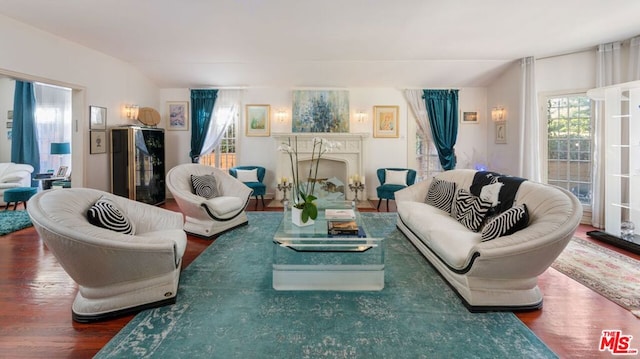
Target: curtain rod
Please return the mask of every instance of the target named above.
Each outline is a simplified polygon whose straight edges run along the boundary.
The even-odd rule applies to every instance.
[[[246,89],[250,87],[248,86],[212,86],[208,87],[203,87],[193,88],[189,88],[189,90],[215,90],[213,89],[222,90],[226,90],[239,89],[237,90]]]

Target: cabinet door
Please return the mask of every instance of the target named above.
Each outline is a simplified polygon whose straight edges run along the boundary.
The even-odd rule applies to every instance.
[[[150,204],[157,204],[165,202],[164,153],[164,132],[160,130],[137,129],[134,134],[135,154],[135,183],[136,191],[135,200]]]

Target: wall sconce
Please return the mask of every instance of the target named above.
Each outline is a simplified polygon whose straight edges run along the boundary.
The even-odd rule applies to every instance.
[[[367,120],[368,115],[367,114],[365,111],[359,110],[360,111],[356,111],[355,116],[357,122],[360,123],[365,123]]]
[[[277,110],[275,115],[276,119],[279,123],[283,123],[286,121],[287,115],[287,111],[283,109],[278,109],[280,110]]]
[[[493,121],[502,121],[506,120],[506,113],[504,108],[502,107],[496,107],[491,110],[491,116]]]
[[[137,120],[138,118],[139,111],[139,107],[140,106],[131,104],[129,105],[125,105],[125,114],[127,119],[132,120]]]

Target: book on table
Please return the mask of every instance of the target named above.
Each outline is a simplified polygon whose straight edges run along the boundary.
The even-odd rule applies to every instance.
[[[340,220],[328,220],[327,225],[328,235],[345,235],[358,236],[359,228],[355,220],[348,221]]]
[[[326,220],[333,220],[354,221],[356,218],[355,211],[352,209],[326,209],[325,212],[325,216]]]

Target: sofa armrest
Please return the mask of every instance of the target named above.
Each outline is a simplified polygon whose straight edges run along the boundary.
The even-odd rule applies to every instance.
[[[431,183],[431,179],[427,179],[429,180],[422,181],[398,191],[395,192],[395,198],[396,202],[403,201],[424,202],[429,188]]]

